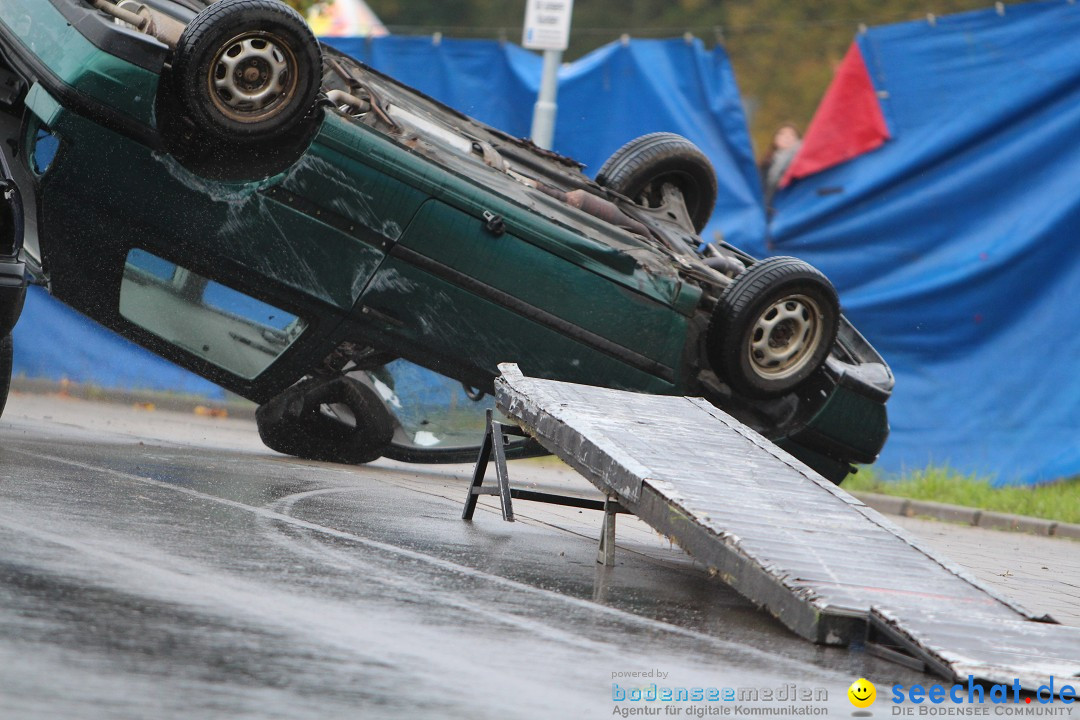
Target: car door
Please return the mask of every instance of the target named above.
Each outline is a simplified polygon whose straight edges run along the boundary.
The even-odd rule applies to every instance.
[[[524,239],[525,220],[507,222],[500,226],[495,218],[483,219],[438,200],[430,200],[422,207],[361,298],[361,312],[380,329],[403,340],[427,366],[454,368],[458,378],[478,385],[494,376],[499,362],[517,362],[528,375],[659,392],[671,390],[675,369],[663,361],[677,355],[685,329],[684,321],[671,308],[634,293],[600,275]]]

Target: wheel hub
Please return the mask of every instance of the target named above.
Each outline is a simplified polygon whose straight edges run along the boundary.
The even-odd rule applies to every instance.
[[[242,81],[246,89],[255,89],[261,84],[265,83],[265,78],[267,74],[265,67],[265,63],[261,63],[257,61],[253,60],[249,66],[243,72],[241,76]],[[264,66],[260,69],[260,65]]]

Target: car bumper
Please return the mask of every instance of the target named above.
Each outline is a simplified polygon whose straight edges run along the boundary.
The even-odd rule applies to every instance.
[[[838,482],[853,470],[852,463],[870,464],[876,461],[890,433],[886,404],[892,393],[894,378],[889,367],[873,347],[845,320],[837,341],[850,363],[833,356],[828,358],[817,381],[812,381],[801,390],[806,398],[826,397],[821,404],[806,403],[816,409],[800,423],[797,430],[776,441],[781,447],[815,468],[828,479]]]

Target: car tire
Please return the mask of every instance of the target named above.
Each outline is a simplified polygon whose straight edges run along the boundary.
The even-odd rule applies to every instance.
[[[639,204],[656,207],[660,204],[660,189],[666,181],[675,184],[682,193],[694,231],[700,233],[711,218],[718,195],[718,185],[715,171],[708,157],[688,139],[673,133],[660,132],[641,136],[621,147],[602,166],[596,178],[597,183],[630,198]]]
[[[13,342],[12,335],[9,333],[0,339],[0,416],[2,416],[9,393],[13,366]]]
[[[258,432],[265,445],[276,451],[304,459],[350,464],[363,464],[381,457],[393,438],[394,420],[376,393],[364,384],[347,377],[304,380],[258,408],[256,414]],[[323,405],[339,405],[347,407],[355,419],[355,425],[325,414],[322,410]]]
[[[276,138],[293,131],[311,112],[320,88],[322,67],[318,41],[300,14],[279,0],[218,0],[197,14],[184,31],[173,53],[170,80],[171,90],[187,118],[206,140],[249,144]]]
[[[834,344],[839,327],[840,309],[837,293],[827,278],[812,266],[796,258],[780,256],[767,259],[751,266],[738,275],[722,294],[712,317],[707,335],[707,353],[714,370],[737,392],[749,396],[763,398],[780,396],[793,390],[821,367]]]

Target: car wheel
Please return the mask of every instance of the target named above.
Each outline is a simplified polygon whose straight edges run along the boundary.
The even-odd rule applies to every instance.
[[[839,323],[840,309],[836,291],[826,277],[811,265],[792,257],[773,257],[753,265],[740,273],[724,291],[714,312],[707,337],[709,361],[735,391],[754,397],[774,397],[790,392],[822,365],[835,342]]]
[[[642,136],[628,143],[615,152],[602,166],[596,178],[598,183],[632,199],[639,204],[654,208],[662,207],[665,203],[664,185],[667,184],[677,189],[685,206],[685,213],[696,232],[700,233],[711,217],[718,194],[718,186],[714,168],[706,155],[689,140],[676,134],[660,132]],[[672,219],[676,219],[680,213],[672,213]]]
[[[257,409],[256,420],[260,438],[270,448],[282,453],[306,459],[351,464],[360,464],[373,461],[381,456],[393,438],[394,420],[375,391],[348,376],[329,379],[309,379],[295,385]]]
[[[12,336],[10,333],[0,339],[0,416],[2,416],[5,407],[9,392],[13,365],[13,343]]]
[[[277,137],[294,129],[312,110],[321,82],[321,54],[317,40],[300,14],[279,0],[219,0],[204,9],[188,24],[173,53],[171,76],[172,91],[188,119],[209,139],[248,143]]]

